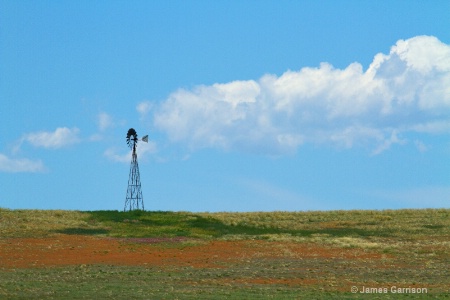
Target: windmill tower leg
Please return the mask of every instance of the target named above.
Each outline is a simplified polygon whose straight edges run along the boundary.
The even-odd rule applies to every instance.
[[[136,148],[137,147],[133,146],[132,157],[129,176],[128,185],[125,203],[124,211],[130,210],[128,211],[139,209],[144,210],[144,205],[141,187],[139,168],[137,159]]]

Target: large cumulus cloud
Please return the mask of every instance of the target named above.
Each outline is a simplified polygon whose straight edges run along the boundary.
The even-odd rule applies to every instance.
[[[373,153],[382,152],[394,144],[404,144],[408,142],[407,135],[413,133],[423,133],[448,134],[450,130],[450,46],[431,36],[419,36],[406,40],[399,40],[390,50],[389,54],[376,54],[368,69],[364,71],[361,64],[354,62],[344,69],[338,69],[326,62],[315,68],[305,67],[297,71],[290,70],[279,76],[268,74],[256,80],[237,81],[198,86],[190,90],[182,89],[173,92],[167,99],[146,112],[152,116],[155,128],[165,133],[172,142],[182,143],[193,149],[209,147],[276,155],[295,152],[301,145],[307,143],[336,145],[342,147],[352,147],[356,145],[368,145]],[[147,107],[147,103],[140,103],[139,107]]]

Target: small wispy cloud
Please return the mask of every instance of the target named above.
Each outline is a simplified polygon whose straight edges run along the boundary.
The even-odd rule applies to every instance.
[[[374,196],[388,202],[390,207],[400,207],[407,208],[411,207],[416,208],[447,208],[449,203],[450,195],[450,186],[420,186],[422,187],[417,187],[392,190],[376,190],[365,192],[370,196]]]
[[[111,129],[124,125],[127,122],[124,120],[117,119],[110,114],[106,112],[102,111],[96,116],[96,122],[98,130],[94,133],[90,135],[89,140],[94,142],[104,140],[108,135]]]
[[[419,152],[423,152],[421,153],[428,151],[429,148],[421,141],[419,140],[415,140],[414,143]]]
[[[174,92],[164,101],[152,108],[148,102],[141,102],[136,108],[142,117],[151,117],[155,128],[167,134],[170,141],[183,144],[193,150],[203,148],[217,148],[274,155],[281,155],[294,152],[305,143],[337,145],[348,149],[360,145],[371,148],[372,154],[379,154],[394,145],[409,144],[408,136],[412,134],[450,134],[450,46],[431,36],[418,36],[407,40],[399,40],[390,50],[389,54],[376,54],[369,68],[364,72],[362,65],[356,62],[343,69],[336,69],[331,64],[323,63],[317,68],[304,67],[297,71],[288,71],[280,76],[267,74],[259,79],[198,86],[190,90],[181,89]]]
[[[130,149],[127,153],[120,152],[115,148],[109,148],[104,152],[104,156],[113,161],[118,162],[126,163],[130,163],[132,154]],[[145,157],[149,154],[153,154],[157,153],[157,147],[156,142],[149,140],[148,143],[142,142],[138,144],[137,152],[138,158],[139,159],[145,159]]]
[[[393,145],[396,144],[403,145],[407,143],[407,140],[405,139],[400,139],[397,135],[397,131],[395,130],[393,130],[390,138],[384,138],[382,142],[379,145],[372,153],[372,154],[376,155],[388,149]]]
[[[317,200],[303,195],[301,195],[296,192],[269,182],[246,178],[236,179],[236,184],[252,195],[249,199],[258,199],[256,205],[259,205],[266,210],[289,210],[296,209],[300,210],[321,209],[325,209],[324,204]]]
[[[5,155],[0,153],[0,171],[3,172],[13,173],[26,172],[36,173],[37,172],[45,172],[46,168],[41,160],[32,160],[24,158],[18,159],[10,158]]]
[[[113,118],[110,115],[105,112],[101,112],[100,114],[99,112],[97,119],[98,117],[97,123],[98,121],[98,126],[100,131],[103,131],[114,126]]]
[[[149,101],[144,101],[140,103],[136,106],[136,109],[138,113],[139,113],[141,117],[145,117],[151,110],[153,107],[153,103]]]
[[[79,134],[80,130],[77,128],[73,128],[61,127],[52,132],[41,131],[33,133],[29,133],[24,135],[21,140],[21,143],[26,142],[36,147],[41,147],[51,149],[56,149],[75,144],[80,142]]]
[[[108,148],[108,149],[104,151],[104,156],[108,158],[108,159],[112,161],[125,163],[126,162],[130,162],[131,160],[131,152],[124,154],[119,154],[116,148]]]

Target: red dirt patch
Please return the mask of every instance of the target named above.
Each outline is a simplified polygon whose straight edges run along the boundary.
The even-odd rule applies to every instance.
[[[231,263],[238,263],[243,260],[250,260],[254,258],[281,258],[285,257],[294,259],[311,258],[317,258],[330,259],[334,258],[345,259],[381,259],[381,254],[355,249],[327,248],[312,244],[302,244],[290,242],[250,241],[222,241],[200,242],[196,245],[188,245],[179,243],[187,238],[120,239],[102,238],[74,235],[58,235],[53,237],[43,238],[16,238],[0,239],[0,266],[7,269],[16,268],[45,267],[88,264],[176,266],[191,266],[197,268],[216,268]],[[167,246],[167,242],[174,245]]]

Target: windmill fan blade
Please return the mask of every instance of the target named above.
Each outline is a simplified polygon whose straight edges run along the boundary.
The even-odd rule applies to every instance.
[[[147,143],[148,143],[148,135],[146,135],[142,138],[142,142],[143,141]]]

